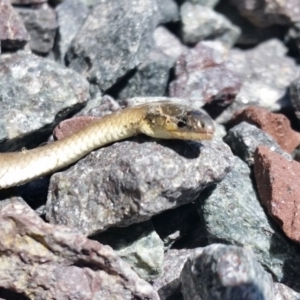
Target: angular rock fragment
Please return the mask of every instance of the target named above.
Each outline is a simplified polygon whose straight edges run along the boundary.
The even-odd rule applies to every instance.
[[[131,1],[123,0],[120,1],[101,1],[93,7],[73,42],[66,56],[68,64],[71,68],[82,74],[91,82],[98,85],[101,90],[107,90],[130,70],[137,66],[147,55],[153,44],[153,32],[157,24],[157,6],[155,0],[136,0],[133,6]]]
[[[260,145],[255,152],[254,171],[258,192],[262,203],[267,209],[269,214],[279,225],[287,236],[295,242],[300,243],[300,188],[299,183],[300,163],[293,161],[288,161],[284,158],[268,148]]]
[[[234,154],[238,156],[250,166],[254,165],[254,153],[256,149],[259,145],[264,145],[268,147],[272,150],[283,156],[287,159],[291,161],[292,159],[290,155],[284,151],[282,149],[270,135],[257,127],[246,122],[242,122],[229,130],[224,140],[231,148]]]
[[[30,39],[30,37],[20,17],[16,12],[11,5],[9,0],[0,0],[0,38],[1,48],[10,50],[22,48]]]
[[[159,23],[162,24],[170,22],[175,22],[179,20],[179,11],[177,3],[173,0],[159,0],[161,1],[157,1],[159,18]]]
[[[237,124],[244,121],[254,125],[261,129],[270,135],[279,145],[284,151],[291,153],[300,143],[300,134],[292,129],[289,119],[285,115],[272,113],[265,109],[260,107],[250,106],[241,111],[236,113],[234,117],[230,123]]]
[[[56,35],[57,24],[55,11],[47,4],[45,3],[35,8],[27,7],[15,7],[16,11],[18,12],[22,19],[29,34],[31,39],[29,44],[32,51],[39,53],[44,54],[48,53],[53,48],[55,35]]]
[[[274,283],[274,292],[275,296],[274,300],[299,300],[300,298],[300,294],[294,291],[290,288],[283,284],[279,283]]]
[[[169,93],[171,97],[184,98],[202,103],[202,106],[213,101],[219,102],[223,106],[230,105],[239,91],[241,84],[240,77],[233,71],[229,70],[226,66],[224,58],[226,51],[222,45],[216,42],[200,42],[192,49],[182,54],[179,58],[176,65],[175,70],[176,79],[170,84]]]
[[[30,299],[72,299],[93,300],[130,299],[159,300],[158,295],[149,284],[137,276],[127,263],[121,260],[110,247],[88,239],[77,231],[63,226],[56,226],[44,223],[30,208],[20,205],[7,205],[0,213],[0,220],[2,236],[0,243],[1,262],[0,269],[0,288],[26,295]]]
[[[205,187],[221,180],[230,169],[232,165],[233,157],[229,147],[221,141],[214,140],[201,143],[182,141],[166,141],[162,140],[155,142],[148,138],[138,137],[129,141],[123,141],[91,153],[72,167],[65,171],[52,176],[50,185],[46,211],[47,218],[51,223],[62,224],[77,228],[89,235],[112,226],[127,226],[133,223],[144,221],[161,212],[193,201]]]
[[[260,203],[258,196],[251,178],[250,168],[240,159],[236,158],[236,162],[232,171],[228,173],[224,180],[215,186],[204,191],[196,202],[202,220],[203,232],[206,232],[209,244],[221,242],[228,244],[249,247],[255,254],[256,258],[272,275],[275,280],[283,283],[296,290],[300,290],[300,285],[298,281],[293,279],[300,276],[299,266],[300,264],[300,258],[298,247],[294,245],[282,234],[277,225],[271,219],[267,217],[264,209]]]
[[[195,251],[187,261],[184,266],[180,276],[182,285],[182,290],[185,300],[203,299],[208,300],[230,300],[255,299],[274,300],[273,282],[271,275],[264,271],[262,267],[256,260],[251,250],[234,246],[228,246],[220,244],[214,244]]]
[[[229,47],[233,46],[238,38],[240,34],[240,29],[236,26],[231,23],[227,18],[211,9],[211,8],[196,4],[192,4],[186,1],[181,7],[180,12],[181,16],[182,28],[182,36],[185,43],[190,44],[194,44],[199,42],[203,40],[216,40],[221,42],[225,45]]]

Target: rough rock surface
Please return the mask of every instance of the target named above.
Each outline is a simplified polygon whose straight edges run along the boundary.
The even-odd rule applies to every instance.
[[[274,292],[275,296],[274,300],[299,300],[300,298],[300,294],[294,291],[288,287],[283,284],[279,283],[274,283]]]
[[[11,4],[18,5],[26,5],[39,4],[47,2],[47,0],[10,0]]]
[[[7,205],[0,213],[0,223],[2,235],[0,243],[1,260],[0,271],[1,277],[0,286],[5,289],[25,295],[30,299],[80,299],[84,300],[125,299],[159,299],[158,295],[148,283],[138,277],[128,264],[121,260],[109,246],[104,246],[97,242],[89,240],[84,236],[76,231],[63,226],[56,226],[44,223],[30,208],[20,205]]]
[[[170,22],[175,22],[179,20],[179,10],[176,1],[172,0],[159,0],[161,1],[157,1],[158,10],[159,18],[158,22],[161,24],[162,24]]]
[[[215,121],[223,123],[229,121],[236,111],[249,105],[255,105],[263,107],[273,111],[279,110],[283,107],[290,107],[290,99],[287,93],[287,89],[290,85],[299,75],[299,69],[294,60],[286,55],[288,50],[280,40],[272,39],[263,43],[252,49],[244,51],[236,49],[231,50],[228,56],[226,68],[237,73],[242,83],[240,90],[235,99],[234,103],[223,112]]]
[[[262,267],[256,260],[251,250],[245,248],[215,244],[195,251],[185,264],[181,273],[182,292],[185,300],[205,299],[206,300],[234,300],[249,299],[274,300],[273,282],[271,275],[264,271]]]
[[[16,49],[21,48],[31,39],[20,17],[11,5],[9,0],[0,0],[0,45],[2,49]]]
[[[236,6],[241,14],[247,18],[255,25],[259,27],[264,27],[269,26],[274,24],[287,25],[300,21],[300,17],[299,0],[287,0],[283,1],[271,0],[230,0],[230,3]]]
[[[192,4],[186,1],[181,7],[180,11],[181,15],[182,29],[182,35],[184,43],[193,44],[200,42],[198,41],[207,40],[216,40],[221,42],[227,46],[230,47],[234,45],[240,34],[240,29],[236,26],[231,23],[227,18],[211,9],[211,8],[196,4]]]
[[[144,221],[161,212],[193,201],[205,187],[222,179],[232,166],[233,156],[227,145],[220,141],[210,141],[201,143],[182,141],[160,141],[156,142],[143,137],[138,137],[131,140],[113,144],[109,147],[103,148],[91,153],[72,167],[65,171],[52,176],[50,184],[46,210],[47,219],[52,223],[62,224],[78,228],[86,234],[91,234],[112,226],[127,226],[133,223]],[[72,211],[68,208],[72,206]]]
[[[300,134],[292,129],[290,122],[288,118],[282,114],[277,114],[270,112],[266,109],[260,107],[250,106],[239,112],[237,112],[230,123],[237,124],[244,121],[254,125],[261,129],[270,135],[279,145],[283,150],[289,153],[293,152],[296,147],[300,144]]]
[[[84,4],[82,0],[66,0],[59,4],[55,9],[57,16],[58,30],[55,43],[55,53],[56,59],[63,63],[64,61],[65,55],[77,33],[80,29],[82,25],[88,14],[89,10],[88,5]]]
[[[290,155],[282,150],[282,149],[270,135],[255,126],[250,124],[246,122],[242,122],[229,130],[224,140],[231,148],[234,154],[238,156],[250,166],[254,165],[254,153],[256,149],[259,145],[264,145],[291,161],[292,159]]]
[[[84,104],[89,99],[89,85],[87,81],[75,72],[61,67],[57,64],[49,60],[24,52],[8,54],[1,56],[0,67],[0,140],[23,138],[23,147],[37,146],[41,141],[41,137],[45,134],[49,135],[51,131],[51,124],[60,121],[60,119]],[[1,144],[2,148],[17,149],[18,145],[12,140],[13,144],[9,142]],[[39,129],[40,136],[33,134]]]
[[[209,7],[213,7],[220,1],[218,0],[186,0],[186,2],[189,2],[198,4]]]
[[[299,268],[300,258],[298,248],[289,241],[281,232],[273,221],[267,217],[265,211],[260,203],[253,183],[250,176],[250,169],[244,162],[236,157],[236,162],[232,171],[228,173],[224,180],[213,188],[209,188],[206,192],[202,193],[196,203],[202,220],[203,232],[206,232],[209,244],[220,242],[233,245],[249,247],[255,254],[256,258],[272,275],[275,280],[283,283],[291,287],[299,290],[300,286],[299,282],[294,280],[300,276]]]
[[[238,93],[241,86],[241,82],[239,77],[235,72],[228,69],[224,61],[224,56],[226,52],[225,48],[220,43],[214,42],[200,42],[195,47],[184,53],[180,56],[176,64],[175,71],[176,79],[170,83],[169,93],[171,97],[186,98],[192,101],[196,101],[203,104],[208,103],[215,101],[219,101],[222,105],[226,105],[230,104]]]
[[[295,242],[300,243],[300,188],[298,180],[300,172],[300,163],[293,161],[290,162],[281,156],[275,153],[268,148],[260,145],[255,152],[255,157],[254,172],[258,191],[261,201],[268,211],[270,215],[280,226],[286,235]]]
[[[163,242],[155,231],[150,221],[148,221],[121,228],[111,228],[106,231],[95,236],[92,238],[103,244],[111,246],[116,252],[118,256],[128,263],[139,276],[147,281],[152,281],[159,276],[162,271],[164,256],[164,251]]]
[[[93,7],[80,30],[73,41],[72,45],[67,54],[67,60],[70,67],[86,77],[91,82],[95,83],[103,90],[107,90],[119,79],[145,59],[153,43],[153,32],[157,24],[157,8],[155,0],[138,0],[133,4],[128,0],[114,1],[105,0],[100,2]]]
[[[289,88],[289,90],[291,98],[292,105],[295,111],[295,113],[298,119],[300,120],[300,77],[298,77],[292,82]]]
[[[45,3],[35,8],[19,7],[15,7],[15,9],[20,15],[31,38],[29,43],[31,50],[38,53],[45,54],[49,52],[53,48],[57,27],[56,15],[54,9],[49,6],[49,5]]]

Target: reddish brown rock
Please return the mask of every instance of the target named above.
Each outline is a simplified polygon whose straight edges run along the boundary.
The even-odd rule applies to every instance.
[[[28,34],[22,21],[18,14],[15,11],[11,5],[9,0],[0,0],[0,37],[1,47],[4,49],[15,49],[22,48],[30,39],[29,34]]]
[[[233,118],[230,125],[235,125],[244,121],[245,121],[256,126],[264,131],[274,138],[274,139],[280,146],[284,150],[290,153],[300,144],[300,134],[292,129],[290,125],[290,121],[282,114],[271,113],[271,112],[264,108],[255,106],[250,106],[237,113]]]
[[[287,236],[292,240],[300,244],[300,187],[299,183],[300,173],[300,164],[295,161],[288,161],[278,154],[272,151],[268,147],[262,146],[258,146],[254,155],[254,172],[258,191],[262,204],[266,207],[269,214],[281,227]]]
[[[59,140],[63,138],[71,135],[77,132],[92,123],[101,118],[99,118],[91,116],[78,116],[80,117],[76,117],[62,121],[54,130],[53,134],[55,138],[55,139]]]

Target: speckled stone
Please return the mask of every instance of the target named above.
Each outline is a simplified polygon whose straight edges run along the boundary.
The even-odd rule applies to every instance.
[[[233,156],[228,146],[220,140],[206,141],[202,143],[183,141],[154,141],[145,137],[139,137],[126,141],[120,142],[93,152],[66,171],[57,173],[51,177],[48,198],[46,206],[46,216],[51,223],[62,224],[77,228],[89,235],[112,226],[127,226],[133,223],[144,221],[161,212],[193,201],[205,187],[222,179],[232,166]]]
[[[300,294],[296,292],[290,288],[283,284],[279,283],[274,283],[274,292],[275,296],[274,300],[299,300],[300,298]]]
[[[46,223],[32,210],[26,206],[10,204],[0,211],[0,224],[2,235],[0,243],[1,262],[0,271],[0,287],[7,290],[25,295],[30,299],[56,299],[109,300],[114,299],[119,300],[130,299],[157,300],[160,298],[150,284],[138,277],[128,264],[118,257],[111,247],[103,245],[95,241],[91,241],[77,231],[63,226],[56,226]]]
[[[251,250],[245,248],[234,246],[230,246],[219,244],[215,244],[195,251],[186,262],[181,273],[182,292],[185,300],[205,299],[206,300],[239,300],[244,299],[269,300],[274,300],[273,282],[270,274],[268,274],[256,260]]]
[[[300,243],[300,188],[298,180],[300,172],[300,163],[293,161],[288,161],[281,156],[275,153],[268,148],[260,145],[255,152],[255,157],[254,172],[258,191],[261,201],[266,208],[269,214],[279,225],[287,236],[295,242]]]
[[[292,129],[290,122],[288,118],[282,114],[276,114],[271,112],[264,108],[252,106],[249,106],[243,110],[236,113],[232,121],[233,124],[237,124],[243,121],[247,122],[256,126],[264,131],[270,135],[278,144],[283,150],[289,152],[287,153],[292,153],[296,147],[300,144],[300,134]]]
[[[98,85],[101,90],[107,90],[130,70],[131,70],[144,60],[150,50],[153,46],[153,32],[157,24],[157,13],[158,9],[155,0],[137,0],[133,3],[127,0],[115,1],[105,0],[97,3],[92,9],[75,38],[68,52],[66,57],[69,67],[82,74],[91,82]]]

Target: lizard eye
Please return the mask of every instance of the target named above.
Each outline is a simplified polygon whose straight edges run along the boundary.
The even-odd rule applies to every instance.
[[[178,122],[177,125],[179,128],[182,128],[187,126],[186,121],[184,120],[182,120]]]

